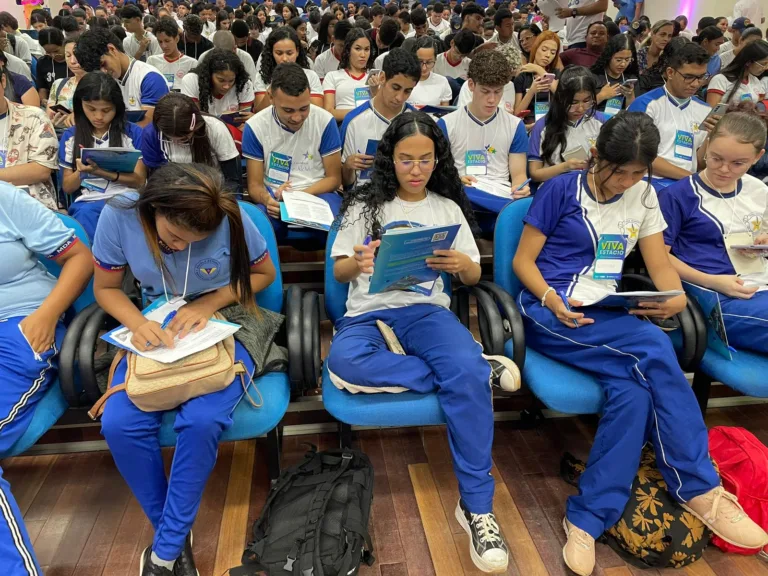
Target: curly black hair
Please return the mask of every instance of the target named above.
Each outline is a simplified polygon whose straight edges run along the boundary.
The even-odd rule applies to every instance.
[[[353,44],[358,40],[363,39],[367,40],[370,48],[370,38],[366,35],[365,31],[355,26],[351,31],[347,33],[339,65],[339,69],[343,70],[349,68],[349,60]],[[372,66],[374,58],[374,51],[370,49],[368,61],[366,63],[366,70],[370,69]]]
[[[249,79],[248,75],[239,57],[234,53],[223,49],[213,48],[205,56],[191,72],[197,74],[199,87],[199,103],[201,111],[208,112],[210,103],[214,100],[212,81],[212,76],[215,72],[230,71],[235,73],[235,89],[237,93],[241,93]]]
[[[623,73],[627,76],[631,76],[635,77],[639,76],[639,69],[637,61],[637,54],[634,39],[628,35],[624,34],[620,34],[610,39],[600,56],[590,70],[595,74],[602,76],[607,69],[611,60],[616,53],[627,50],[631,51],[632,60]]]
[[[273,50],[276,43],[283,40],[291,40],[294,44],[298,52],[296,63],[304,69],[309,69],[309,64],[306,52],[295,30],[289,26],[284,26],[274,30],[267,39],[261,58],[261,65],[260,74],[265,85],[270,85],[273,72],[277,65],[273,55]]]
[[[370,182],[349,191],[345,194],[339,213],[334,223],[334,228],[338,230],[354,223],[346,219],[352,205],[363,204],[362,216],[365,220],[366,229],[371,232],[382,224],[381,219],[382,206],[386,203],[394,200],[399,186],[393,158],[396,145],[404,139],[415,134],[422,134],[434,142],[437,164],[426,186],[430,193],[450,199],[460,207],[474,234],[478,231],[476,221],[468,198],[465,192],[455,165],[449,142],[431,117],[421,112],[416,111],[398,115],[390,124],[380,141],[375,158]]]

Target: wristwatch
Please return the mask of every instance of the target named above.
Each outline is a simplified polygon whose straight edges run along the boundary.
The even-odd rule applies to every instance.
[[[575,8],[572,8],[571,11],[571,17],[576,17],[578,15],[577,10],[579,9]]]

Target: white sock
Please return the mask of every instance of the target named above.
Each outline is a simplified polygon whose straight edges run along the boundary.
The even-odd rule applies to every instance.
[[[151,554],[151,559],[154,564],[172,571],[175,563],[175,560],[168,561],[160,559],[153,550]]]

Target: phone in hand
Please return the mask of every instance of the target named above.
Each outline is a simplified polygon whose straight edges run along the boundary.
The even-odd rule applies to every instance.
[[[729,104],[721,102],[714,107],[710,112],[705,119],[705,123],[711,116],[718,116],[722,117],[726,112]]]
[[[553,73],[547,73],[541,77],[546,84],[550,84],[555,81],[556,77],[557,76]]]
[[[624,81],[621,85],[622,88],[627,89],[633,89],[635,85],[638,81],[638,79],[632,78],[633,79],[628,79]]]
[[[531,114],[531,110],[523,110],[516,114],[515,115],[519,118],[523,119],[525,118]]]
[[[64,114],[68,115],[72,112],[64,106],[59,104],[55,104],[57,105],[50,106],[49,109],[55,112]]]

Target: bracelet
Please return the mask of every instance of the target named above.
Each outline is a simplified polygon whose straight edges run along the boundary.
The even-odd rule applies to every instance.
[[[552,287],[548,287],[541,299],[541,305],[542,307],[546,307],[546,298],[550,292],[555,292],[555,289]]]
[[[114,183],[118,182],[120,174],[119,172],[116,172],[116,174],[115,178],[110,181],[113,183]]]

